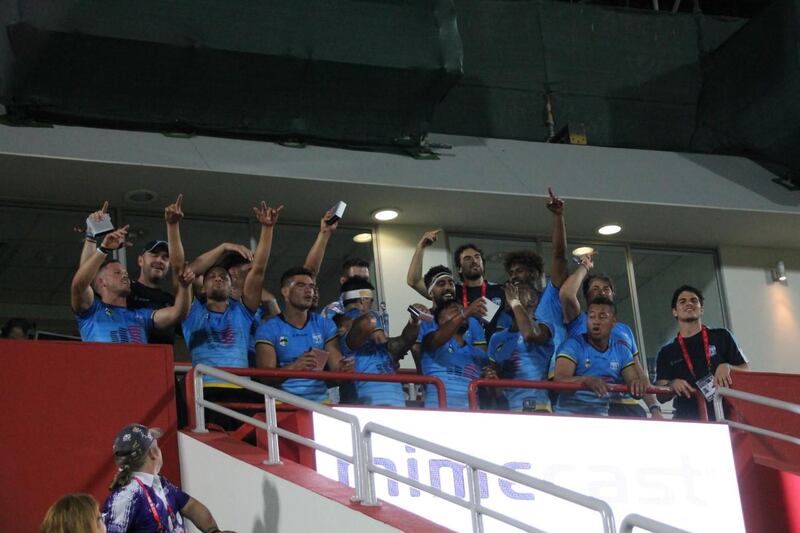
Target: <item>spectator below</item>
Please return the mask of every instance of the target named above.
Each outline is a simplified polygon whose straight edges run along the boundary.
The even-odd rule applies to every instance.
[[[331,320],[311,311],[314,289],[313,272],[303,267],[296,267],[286,271],[281,277],[281,292],[284,302],[284,311],[276,317],[260,325],[256,332],[256,362],[258,368],[283,368],[293,370],[322,370],[324,363],[320,358],[327,358],[327,367],[334,371],[351,372],[355,363],[352,358],[343,358],[339,348],[337,325]],[[281,385],[282,389],[290,393],[315,401],[325,401],[327,397],[327,390],[324,377],[320,379],[294,378],[286,379]]]
[[[253,211],[261,226],[260,235],[250,270],[245,278],[240,300],[233,298],[233,288],[230,273],[220,265],[210,267],[203,275],[203,287],[205,302],[195,298],[188,316],[183,323],[183,335],[192,356],[192,365],[203,364],[215,367],[249,368],[248,350],[250,331],[256,319],[256,311],[259,306],[264,278],[273,240],[274,228],[283,205],[277,208],[268,207],[264,201]],[[204,376],[204,394],[207,400],[214,402],[246,402],[261,401],[261,396],[210,376]],[[206,410],[207,421],[217,424],[226,429],[232,429],[239,425],[238,421],[214,411]]]
[[[395,374],[399,362],[409,350],[416,340],[420,327],[420,319],[412,315],[400,336],[388,338],[384,330],[380,313],[373,309],[375,287],[363,277],[351,277],[341,285],[341,300],[345,307],[345,313],[341,317],[340,329],[343,333],[340,339],[341,353],[347,357],[353,357],[355,361],[354,371],[358,373],[381,374]],[[404,407],[406,403],[401,383],[358,381],[356,385],[356,395],[360,404]],[[415,309],[426,313],[430,312],[424,306],[416,305]]]
[[[527,283],[514,284],[510,282],[504,287],[508,306],[504,312],[510,315],[511,323],[508,329],[496,332],[491,338],[487,352],[490,361],[495,365],[498,378],[507,379],[541,381],[547,379],[548,368],[555,349],[552,332],[555,328],[551,323],[537,320],[535,314],[539,300],[539,293]],[[529,411],[552,412],[548,393],[545,389],[505,389],[509,409],[516,411]]]
[[[704,299],[702,292],[698,289],[684,284],[674,291],[671,304],[673,316],[678,324],[679,332],[674,340],[660,349],[657,358],[657,385],[670,387],[675,398],[674,403],[675,412],[673,418],[687,420],[695,420],[699,418],[696,401],[693,396],[696,389],[701,391],[709,402],[707,406],[710,420],[715,420],[715,413],[710,401],[713,397],[713,392],[716,387],[730,387],[733,381],[732,370],[743,371],[750,370],[749,362],[738,346],[731,333],[725,328],[707,328],[702,322]],[[669,401],[670,397],[659,397],[662,402]]]
[[[2,338],[8,339],[21,340],[29,339],[31,331],[34,328],[28,320],[21,318],[10,318],[5,324],[2,329]]]
[[[39,533],[106,533],[106,527],[97,502],[90,494],[67,494],[59,499],[49,508],[39,529]]]
[[[630,387],[631,393],[635,396],[641,396],[648,385],[647,380],[642,378],[638,370],[630,348],[623,343],[613,342],[611,333],[616,321],[616,307],[610,299],[603,297],[596,297],[588,306],[587,332],[567,339],[556,351],[555,382],[582,383],[590,390],[559,394],[555,412],[562,413],[609,416],[608,384],[623,381]]]
[[[596,251],[581,257],[578,267],[566,280],[560,290],[560,296],[568,337],[578,337],[586,333],[588,328],[587,312],[582,311],[577,295],[580,288],[587,304],[600,296],[613,302],[616,298],[612,279],[608,276],[591,274],[593,268]],[[639,372],[639,377],[650,385],[649,377],[641,358],[635,336],[629,326],[616,320],[615,312],[615,321],[611,334],[611,343],[621,344],[630,350],[636,363],[635,369]],[[647,414],[636,399],[627,394],[611,394],[610,416],[624,416],[646,418]],[[644,400],[653,418],[662,419],[660,406],[654,395],[646,393]]]
[[[184,517],[191,521],[203,533],[222,533],[208,508],[172,484],[159,473],[163,464],[162,454],[156,440],[161,436],[160,430],[148,428],[140,424],[131,424],[121,429],[114,441],[113,447],[114,459],[119,469],[109,489],[111,493],[104,504],[103,513],[108,533],[187,532]]]
[[[429,297],[434,301],[434,321],[422,324],[416,341],[421,345],[419,367],[423,374],[440,378],[445,386],[447,398],[447,407],[466,409],[469,405],[467,391],[469,382],[480,377],[484,366],[488,363],[485,350],[486,341],[483,328],[475,317],[484,315],[486,311],[485,303],[479,299],[470,304],[465,311],[455,299],[455,285],[452,273],[447,267],[439,265],[431,268],[425,275],[425,282],[429,288]],[[438,407],[436,388],[426,384],[425,406],[432,408]]]
[[[191,284],[195,275],[189,268],[183,268],[178,274],[179,283],[174,305],[155,310],[151,309],[128,309],[127,299],[131,291],[131,286],[127,271],[116,259],[107,260],[112,252],[124,246],[128,225],[104,234],[101,244],[90,255],[86,254],[71,283],[71,307],[77,318],[82,341],[146,344],[154,330],[166,331],[175,327],[187,315],[191,298]],[[176,224],[168,224],[168,236],[180,239]],[[181,243],[172,243],[177,247]]]

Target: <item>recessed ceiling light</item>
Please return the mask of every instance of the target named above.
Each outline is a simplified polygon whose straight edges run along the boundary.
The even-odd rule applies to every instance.
[[[352,240],[357,243],[367,243],[372,241],[372,234],[368,232],[357,234],[353,237],[353,239]]]
[[[377,210],[371,214],[373,218],[379,221],[389,221],[394,219],[399,216],[399,210],[391,208]]]
[[[622,229],[621,225],[614,224],[610,224],[601,227],[597,229],[597,232],[602,235],[613,235],[619,233]]]
[[[134,203],[143,204],[152,202],[158,198],[158,194],[153,191],[145,189],[140,189],[136,190],[132,190],[125,193],[124,197],[127,202]]]
[[[595,249],[589,246],[583,246],[577,248],[572,251],[572,255],[576,257],[579,257],[593,253]]]

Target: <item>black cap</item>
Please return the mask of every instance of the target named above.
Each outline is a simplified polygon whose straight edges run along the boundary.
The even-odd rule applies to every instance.
[[[167,242],[162,240],[151,240],[143,247],[142,252],[143,253],[151,252],[155,253],[157,250],[162,249],[168,252],[169,250]]]
[[[157,428],[148,428],[141,424],[129,424],[120,430],[114,440],[113,449],[114,455],[118,457],[128,457],[132,459],[138,458],[149,450],[155,440],[162,435],[162,431]]]

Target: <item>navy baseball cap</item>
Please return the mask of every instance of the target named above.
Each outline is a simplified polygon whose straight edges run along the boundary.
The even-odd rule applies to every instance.
[[[113,452],[116,457],[123,457],[136,458],[142,455],[148,451],[156,439],[160,437],[163,433],[159,428],[149,428],[141,424],[134,423],[123,427],[118,433],[115,438],[113,446]]]
[[[151,252],[155,253],[157,251],[161,249],[168,252],[168,242],[161,240],[151,240],[143,247],[142,252],[143,253]]]

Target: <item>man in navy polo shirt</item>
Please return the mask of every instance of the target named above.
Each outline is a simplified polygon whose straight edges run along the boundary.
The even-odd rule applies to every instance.
[[[698,419],[697,403],[692,396],[696,388],[705,381],[710,381],[714,387],[730,387],[733,381],[732,370],[745,371],[750,369],[748,360],[741,351],[731,333],[723,328],[707,328],[702,322],[704,298],[701,290],[685,284],[674,291],[672,299],[672,313],[678,324],[679,332],[674,340],[660,349],[657,359],[657,385],[670,387],[676,397],[674,403],[675,410],[674,419]],[[713,419],[714,411],[709,402],[708,407],[709,418]],[[660,401],[668,401],[670,397],[660,397]]]

